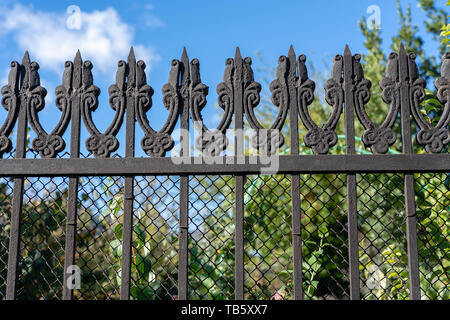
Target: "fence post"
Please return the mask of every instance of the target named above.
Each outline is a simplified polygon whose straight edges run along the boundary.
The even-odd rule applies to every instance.
[[[294,291],[294,300],[303,300],[302,269],[302,248],[301,225],[301,213],[300,190],[300,178],[298,173],[291,176],[292,226],[293,263]],[[289,101],[290,121],[290,155],[299,155],[299,139],[298,126],[299,116],[297,106],[297,94],[296,55],[292,46],[291,45],[288,53],[289,67],[287,80]]]
[[[411,300],[420,300],[420,284],[418,260],[417,233],[417,221],[414,186],[414,176],[410,173],[405,173],[404,178],[405,211],[406,217],[406,230],[408,254],[409,281],[410,283],[410,296]],[[402,43],[399,50],[398,58],[400,89],[400,102],[401,118],[402,140],[403,154],[412,154],[413,152],[411,137],[411,117],[410,108],[411,104],[410,97],[410,85],[409,81],[411,75],[408,64],[408,57]]]
[[[355,300],[360,300],[359,258],[358,227],[357,214],[356,177],[356,173],[349,173],[347,176],[347,195],[348,217],[349,268],[350,278],[350,299]],[[347,44],[344,53],[344,95],[346,146],[346,154],[355,154],[355,145],[354,118],[355,109],[353,97],[353,57]]]
[[[244,175],[238,173],[235,177],[235,300],[244,300]],[[234,60],[234,95],[235,117],[235,156],[239,164],[239,158],[244,156],[243,119],[243,60],[239,48],[237,48]]]
[[[121,291],[120,296],[121,300],[130,300],[131,275],[132,251],[133,219],[134,187],[134,176],[125,176],[124,195],[123,242],[122,252]],[[127,62],[127,80],[126,85],[127,89],[126,100],[126,139],[125,154],[126,158],[133,158],[135,151],[135,107],[137,90],[138,86],[137,82],[136,59],[134,53],[133,47],[132,47],[129,54]]]
[[[69,182],[66,226],[65,245],[64,281],[63,286],[63,300],[71,300],[73,297],[73,289],[68,287],[69,275],[67,271],[70,266],[75,264],[75,257],[76,245],[75,241],[77,228],[77,213],[78,195],[79,177],[70,177]],[[82,74],[82,64],[80,52],[78,51],[75,57],[73,65],[71,62],[66,66],[67,71],[66,76],[70,76],[70,79],[63,79],[63,86],[65,83],[74,90],[74,94],[65,97],[71,105],[71,125],[70,148],[70,158],[79,158],[80,148],[80,119],[81,115],[80,108],[81,97],[80,94]]]
[[[6,300],[15,300],[17,291],[18,268],[20,249],[20,239],[23,201],[24,181],[24,177],[18,177],[14,179],[10,236],[8,261],[7,280]],[[29,89],[30,76],[29,71],[30,60],[28,52],[26,52],[20,66],[20,88],[10,88],[18,101],[19,105],[17,125],[17,129],[15,159],[26,158],[27,134],[27,104],[28,102],[26,93]]]
[[[189,176],[185,175],[180,176],[180,209],[179,232],[179,250],[178,283],[178,300],[187,300],[188,284],[188,238],[189,232],[188,228],[189,192]],[[181,59],[181,114],[180,125],[181,131],[180,142],[181,144],[180,157],[189,157],[189,84],[190,78],[189,67],[189,59],[185,48],[184,48]]]

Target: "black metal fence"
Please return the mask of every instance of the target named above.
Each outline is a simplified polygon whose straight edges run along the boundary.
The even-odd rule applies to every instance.
[[[267,131],[254,110],[260,104],[261,85],[254,81],[251,58],[242,59],[238,48],[235,57],[226,60],[223,82],[217,86],[218,104],[224,111],[217,129],[211,130],[204,125],[201,112],[206,103],[208,87],[201,82],[198,59],[189,60],[185,50],[180,60],[172,60],[168,83],[163,86],[163,103],[169,112],[168,120],[159,131],[151,127],[146,115],[152,104],[153,89],[146,83],[145,62],[136,60],[132,49],[127,61],[119,61],[115,84],[109,87],[109,102],[115,113],[112,123],[103,133],[99,131],[92,118],[100,92],[93,82],[91,61],[82,61],[79,51],[73,61],[66,62],[61,85],[56,88],[56,104],[62,114],[54,130],[47,134],[39,121],[38,114],[44,107],[45,90],[40,84],[37,62],[31,62],[27,52],[21,63],[12,61],[7,85],[2,88],[2,103],[8,113],[0,132],[0,297],[6,299],[381,299],[449,299],[450,156],[448,152],[450,111],[450,53],[443,57],[441,75],[435,82],[436,96],[444,109],[439,112],[429,111],[424,100],[426,83],[420,77],[413,52],[409,55],[401,45],[399,52],[389,55],[386,76],[380,83],[382,99],[389,107],[382,125],[372,122],[364,106],[370,102],[371,82],[364,77],[359,55],[352,55],[348,47],[334,58],[331,77],[324,85],[326,101],[332,108],[329,118],[320,126],[309,111],[314,100],[315,84],[308,76],[304,54],[297,57],[292,47],[287,55],[279,58],[275,80],[270,83],[271,98],[277,114]],[[198,134],[194,144],[202,156],[192,156],[188,135],[180,136],[180,154],[165,155],[175,146],[174,128],[189,130],[191,125]],[[149,157],[135,157],[136,121],[144,134],[140,146]],[[120,142],[116,137],[124,120],[125,124],[125,155],[116,154]],[[86,153],[81,150],[81,121],[90,135],[85,144]],[[248,126],[255,130],[247,142],[241,129]],[[403,153],[387,154],[394,144],[401,146]],[[70,123],[70,144],[67,148],[63,137]],[[337,127],[342,113],[344,125],[341,136]],[[356,139],[374,154],[358,149]],[[363,131],[361,140],[354,134],[361,124]],[[257,150],[257,154],[248,154],[247,146]],[[227,135],[232,126],[235,132],[231,140]]]

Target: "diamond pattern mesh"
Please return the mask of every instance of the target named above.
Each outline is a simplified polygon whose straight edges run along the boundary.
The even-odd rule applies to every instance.
[[[76,243],[75,263],[81,270],[81,288],[74,291],[74,298],[79,299],[118,299],[120,295],[120,274],[116,271],[120,270],[120,260],[122,253],[122,236],[118,230],[123,222],[122,196],[123,178],[117,177],[89,177],[80,179],[79,192],[80,201],[79,206]]]
[[[357,174],[360,280],[361,299],[409,299],[409,293],[405,223],[403,174]],[[293,299],[292,231],[291,210],[291,179],[289,175],[248,175],[245,180],[244,209],[244,251],[245,299]],[[305,174],[300,176],[300,203],[302,239],[302,270],[304,299],[349,299],[347,206],[346,174]],[[235,261],[234,222],[234,177],[225,176],[190,176],[189,180],[188,299],[234,299]],[[135,177],[131,288],[131,299],[177,299],[178,291],[179,178],[180,177]],[[82,177],[79,184],[78,215],[75,263],[81,270],[81,288],[74,291],[74,299],[119,299],[121,274],[124,177]],[[67,208],[68,178],[39,178],[25,179],[24,190],[17,294],[19,299],[61,299],[64,261],[65,219]],[[415,187],[417,204],[419,261],[422,299],[449,299],[449,240],[448,235],[450,199],[450,175],[443,173],[436,174],[415,174]],[[0,298],[5,298],[9,234],[13,180],[0,177]]]
[[[450,240],[449,236],[450,216],[450,173],[434,173],[432,174],[419,174],[415,175],[416,186],[415,184],[418,224],[418,233],[419,265],[422,299],[434,299],[450,300],[450,263],[449,259],[450,251]]]
[[[408,299],[409,295],[408,280],[408,268],[406,234],[405,228],[404,189],[404,179],[402,174],[366,174],[357,176],[358,209],[360,226],[359,232],[360,250],[361,299]]]
[[[58,299],[62,294],[62,288],[64,264],[64,241],[68,178],[39,178],[24,179],[24,189],[19,260],[19,268],[17,294],[17,299]]]
[[[188,289],[188,299],[234,299],[234,293],[234,182],[234,178],[230,176],[196,176],[190,177],[189,186],[189,233],[188,246],[189,250]]]
[[[292,262],[291,209],[290,182],[288,177],[281,175],[271,176],[248,176],[246,181],[244,201],[245,209],[244,220],[245,276],[246,280],[245,287],[245,299],[283,299],[293,295],[291,273],[285,271],[293,269]]]
[[[177,275],[178,265],[179,191],[179,177],[136,177],[134,191],[136,196],[135,201],[132,255],[132,283],[130,291],[131,299],[176,299],[178,291]]]
[[[303,288],[305,299],[349,299],[348,254],[347,213],[346,192],[346,175],[327,174],[329,175],[300,175],[300,182],[302,239],[303,245],[302,249],[303,263]]]
[[[7,268],[10,226],[11,211],[13,187],[13,180],[8,178],[0,178],[0,300],[4,298],[6,293]]]

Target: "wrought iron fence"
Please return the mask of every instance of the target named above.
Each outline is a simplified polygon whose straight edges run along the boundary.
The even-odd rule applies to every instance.
[[[145,62],[136,60],[132,49],[127,61],[118,62],[116,83],[109,87],[109,102],[115,113],[112,123],[103,133],[94,124],[92,113],[98,106],[99,88],[94,85],[91,62],[82,60],[79,51],[73,61],[66,62],[61,85],[56,88],[56,104],[62,115],[54,130],[47,134],[39,121],[38,114],[44,107],[46,91],[40,84],[38,66],[26,53],[21,63],[12,61],[7,85],[2,88],[2,103],[8,112],[0,133],[0,297],[7,299],[398,299],[449,299],[449,265],[450,157],[448,153],[450,110],[450,53],[443,56],[441,76],[434,82],[443,111],[427,113],[424,100],[426,83],[419,76],[414,53],[408,54],[401,45],[398,53],[389,54],[386,77],[380,83],[383,101],[390,106],[381,125],[373,123],[364,106],[370,101],[371,82],[365,78],[359,55],[352,55],[348,47],[334,58],[330,79],[324,85],[326,102],[332,107],[329,119],[320,126],[308,110],[314,100],[315,84],[308,76],[304,55],[296,56],[292,46],[287,56],[279,57],[275,80],[270,84],[271,97],[278,114],[267,131],[254,111],[260,102],[261,85],[254,80],[251,58],[243,59],[238,48],[234,57],[226,60],[223,82],[217,86],[218,103],[224,112],[218,127],[212,130],[205,126],[201,115],[209,89],[201,82],[198,59],[189,60],[185,49],[180,60],[172,60],[168,83],[163,86],[163,103],[169,112],[168,120],[158,131],[151,127],[146,115],[152,104],[153,89],[146,83]],[[194,144],[202,155],[192,156],[189,136],[180,136],[180,155],[165,156],[175,145],[174,129],[178,127],[188,132],[191,125],[199,133]],[[136,121],[144,133],[140,146],[149,157],[137,157],[135,150]],[[361,123],[364,132],[360,140],[373,154],[357,151],[355,130]],[[125,155],[116,154],[119,142],[116,136],[125,120]],[[81,148],[81,121],[89,134],[83,155]],[[240,130],[247,126],[257,131],[246,143]],[[341,137],[345,139],[344,154],[333,154]],[[402,146],[402,154],[386,154],[395,143]],[[344,116],[343,135],[338,136],[337,128],[342,112]],[[267,157],[276,167],[267,175]],[[69,148],[63,137],[70,123]],[[227,134],[232,126],[233,117],[235,134],[230,140]],[[250,155],[246,147],[256,149],[259,153]],[[283,152],[279,151],[286,139],[289,143]],[[290,134],[283,132],[286,123]],[[414,135],[418,145],[411,143]]]

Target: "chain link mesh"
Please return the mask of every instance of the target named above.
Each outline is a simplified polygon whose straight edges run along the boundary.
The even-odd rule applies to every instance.
[[[6,294],[7,269],[8,259],[9,235],[11,226],[10,222],[12,205],[13,184],[13,180],[8,178],[0,178],[0,299],[4,298]]]
[[[439,299],[446,300],[450,300],[450,241],[449,236],[450,216],[450,173],[434,173],[432,174],[419,174],[415,175],[416,186],[415,184],[418,224],[418,238],[420,279],[422,295],[422,299],[429,299],[434,300]]]
[[[408,280],[406,231],[404,200],[404,180],[402,174],[365,174],[357,176],[357,184],[359,223],[360,261],[361,297],[365,299],[408,299],[409,295]]]
[[[13,191],[13,179],[9,178],[5,178],[1,177],[0,180],[0,299],[4,299],[6,295],[7,269],[8,259],[9,237],[11,222],[12,199]],[[2,158],[7,159],[13,158],[14,150],[4,154]]]
[[[177,299],[178,287],[177,279],[178,261],[179,195],[179,177],[161,177],[136,177],[134,190],[135,194],[132,254],[132,280],[130,294],[132,299]]]
[[[23,205],[21,227],[21,238],[19,260],[19,270],[17,292],[17,299],[55,299],[62,295],[64,262],[64,237],[68,178],[46,178],[40,177],[25,179],[24,186]]]
[[[245,299],[293,299],[293,263],[291,203],[291,175],[248,175],[245,180],[244,209],[244,231]],[[409,299],[404,200],[404,181],[402,174],[357,174],[360,279],[361,299]],[[300,179],[300,204],[302,235],[302,271],[304,299],[349,299],[348,243],[346,174],[301,174]],[[190,176],[189,180],[188,299],[234,299],[235,240],[234,177],[225,176]],[[131,285],[131,299],[178,299],[179,177],[135,177]],[[119,299],[121,274],[124,177],[81,177],[78,191],[78,216],[75,264],[81,268],[81,288],[74,291],[74,299]],[[64,261],[65,219],[67,210],[68,178],[39,178],[25,179],[24,187],[18,283],[18,299],[61,299]],[[449,173],[415,174],[415,184],[418,224],[419,265],[422,295],[423,299],[449,299],[448,257],[449,243],[448,235],[450,199]],[[0,178],[0,299],[5,295],[13,179]]]
[[[329,299],[349,299],[348,250],[347,211],[346,194],[346,175],[327,174],[329,175],[300,175],[301,208],[302,218],[302,236],[303,246],[302,250],[303,260],[303,287],[305,299]]]
[[[189,179],[189,237],[188,242],[189,254],[188,277],[188,299],[234,299],[234,256],[235,252],[234,243],[234,178],[230,176],[196,176]]]
[[[245,286],[245,299],[284,299],[293,295],[292,280],[292,272],[288,272],[293,269],[292,262],[291,211],[290,178],[283,175],[275,175],[271,176],[247,176],[245,187],[244,203],[245,207],[244,222],[245,274],[246,281]]]
[[[75,262],[81,271],[81,288],[74,291],[74,299],[118,299],[120,295],[120,274],[116,271],[120,269],[120,261],[122,250],[122,235],[117,232],[123,221],[122,201],[123,177],[88,177],[80,178],[79,189],[79,202],[77,228]]]

